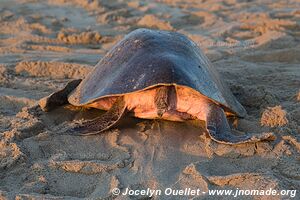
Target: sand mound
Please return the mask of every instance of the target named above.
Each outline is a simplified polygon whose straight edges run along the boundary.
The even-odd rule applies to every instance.
[[[17,144],[13,143],[8,143],[8,144],[4,141],[0,141],[0,170],[3,169],[9,168],[16,164],[16,163],[20,161],[24,158],[24,154],[21,151]]]
[[[285,110],[283,110],[281,106],[277,106],[273,107],[268,107],[262,114],[261,121],[261,125],[266,126],[274,127],[277,126],[282,126],[288,124],[287,113]]]
[[[98,32],[84,32],[77,34],[70,34],[62,32],[59,32],[57,36],[57,39],[64,42],[64,43],[69,44],[96,44],[100,42],[101,36]]]
[[[72,1],[64,0],[52,0],[50,1],[49,2],[49,3],[57,5],[70,4],[72,4],[79,7],[82,7],[88,10],[97,10],[101,8],[101,5],[99,1],[97,0],[76,0]]]
[[[17,74],[18,73],[26,73],[32,76],[36,76],[58,78],[82,78],[84,77],[91,71],[92,67],[85,65],[75,64],[71,63],[51,62],[44,62],[40,61],[34,62],[29,61],[25,61],[17,64],[15,68]]]
[[[142,27],[155,28],[163,30],[173,30],[173,28],[170,23],[162,20],[158,18],[154,15],[146,15],[140,19],[137,24]]]

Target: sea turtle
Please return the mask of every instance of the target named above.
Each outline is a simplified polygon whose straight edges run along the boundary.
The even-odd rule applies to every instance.
[[[174,121],[182,121],[196,119],[206,121],[206,128],[211,138],[217,142],[230,144],[250,142],[271,139],[273,135],[269,133],[265,133],[253,135],[239,134],[233,134],[227,120],[226,116],[233,116],[244,117],[246,112],[242,105],[238,102],[229,89],[222,81],[210,62],[195,43],[182,34],[174,32],[144,29],[137,29],[126,36],[106,54],[84,80],[76,80],[69,82],[65,88],[40,100],[40,106],[44,111],[48,111],[60,105],[67,103],[77,106],[91,107],[108,111],[96,119],[82,122],[70,130],[73,134],[86,135],[96,134],[108,129],[117,123],[126,112],[131,112],[135,117],[149,119],[162,119]]]

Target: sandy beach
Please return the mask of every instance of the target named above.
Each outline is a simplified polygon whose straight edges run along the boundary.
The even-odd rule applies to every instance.
[[[296,0],[285,1],[203,0],[158,0],[152,1],[68,0],[0,0],[0,199],[121,199],[151,199],[142,195],[114,195],[115,187],[123,194],[128,190],[151,190],[163,192],[189,189],[202,191],[197,195],[174,195],[160,194],[152,195],[153,199],[300,199],[300,97],[300,2]],[[263,141],[249,144],[229,145],[217,143],[210,139],[201,121],[175,122],[159,120],[144,120],[126,116],[117,127],[98,135],[80,137],[61,134],[61,129],[71,126],[75,120],[92,119],[103,112],[96,109],[86,109],[69,105],[62,106],[50,112],[43,112],[38,105],[38,100],[64,87],[68,81],[85,77],[108,51],[129,32],[141,27],[179,32],[184,34],[197,43],[208,57],[238,100],[247,110],[247,116],[236,123],[237,129],[244,132],[253,133],[272,132],[277,138],[273,141]],[[266,191],[270,189],[276,190],[279,195],[241,195],[236,198],[231,195],[209,195],[211,190],[255,190]]]

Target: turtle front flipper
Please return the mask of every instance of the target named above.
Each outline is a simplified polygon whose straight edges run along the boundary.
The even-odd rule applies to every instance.
[[[231,129],[229,125],[225,114],[223,110],[223,109],[216,105],[211,104],[210,106],[209,113],[207,113],[206,126],[206,127],[211,138],[215,141],[220,143],[231,144],[236,144],[245,143],[256,142],[266,140],[274,140],[275,138],[274,134],[272,133],[265,133],[250,135],[245,134],[243,135],[237,135],[233,134]]]
[[[49,95],[49,96],[43,98],[39,100],[39,104],[42,110],[48,112],[46,111],[50,111],[57,107],[68,103],[68,95],[79,85],[82,80],[83,79],[76,79],[78,80],[73,80],[68,82],[66,86],[62,89]]]
[[[84,123],[79,124],[72,128],[67,131],[69,134],[76,135],[92,135],[100,133],[110,128],[118,122],[125,113],[126,111],[126,104],[123,96],[120,96],[108,111],[99,117],[95,119],[82,122]]]

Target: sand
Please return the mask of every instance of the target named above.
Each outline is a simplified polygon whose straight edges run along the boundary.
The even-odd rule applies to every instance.
[[[138,199],[142,197],[113,196],[112,189],[118,187],[124,192],[126,188],[137,189],[160,189],[171,188],[175,189],[196,188],[206,192],[210,189],[287,189],[291,190],[300,189],[300,42],[300,1],[244,1],[234,0],[200,1],[163,0],[151,1],[54,0],[48,1],[26,0],[17,1],[1,0],[0,6],[0,199]],[[180,32],[185,34],[196,42],[208,56],[234,94],[247,110],[248,115],[236,123],[239,130],[251,133],[272,132],[276,135],[277,139],[271,142],[261,142],[231,146],[217,143],[211,140],[203,127],[203,123],[191,122],[182,123],[154,120],[141,120],[126,116],[119,126],[100,135],[84,137],[62,135],[60,131],[74,124],[73,120],[90,119],[100,114],[97,110],[82,109],[67,105],[48,113],[42,112],[36,103],[39,99],[61,88],[72,79],[84,78],[111,47],[127,33],[139,27],[155,28]],[[232,199],[232,196],[210,196],[205,192],[198,196],[157,196],[153,199]],[[288,199],[290,196],[241,196],[237,199]]]

